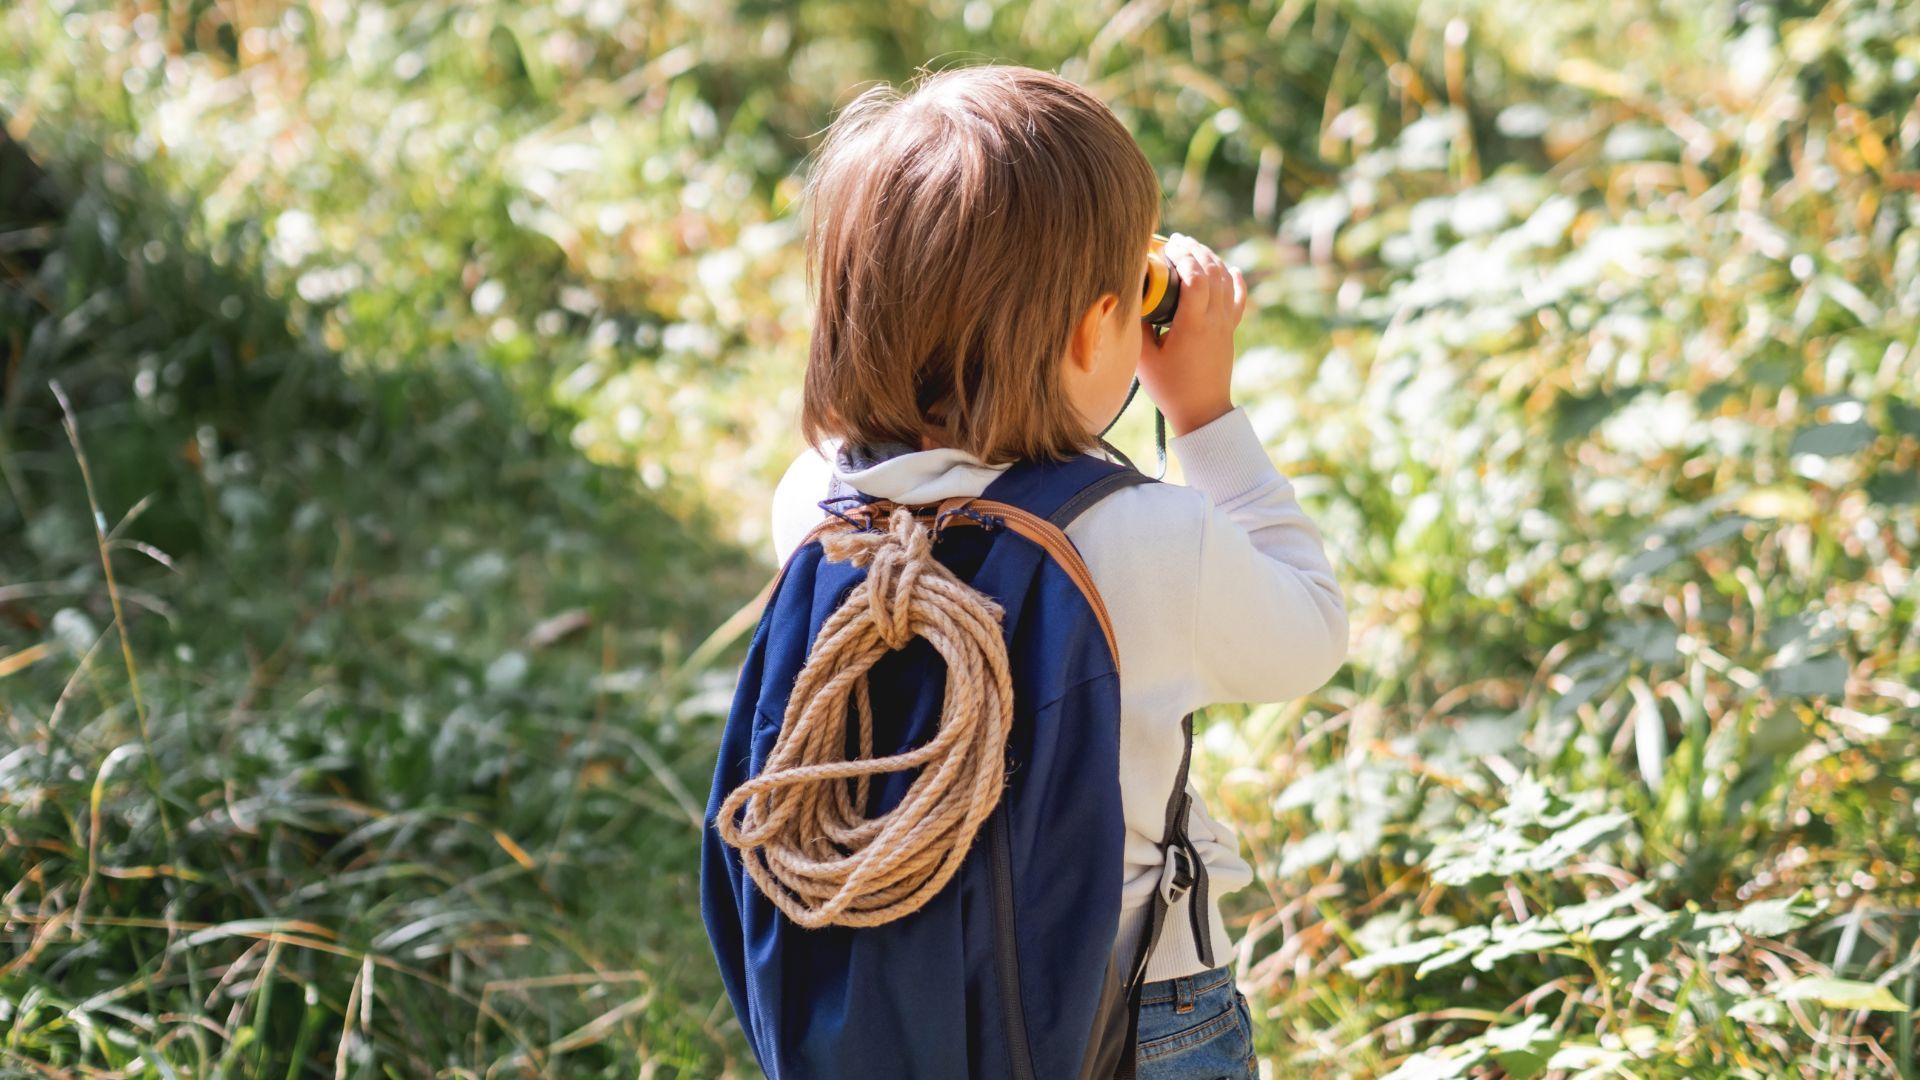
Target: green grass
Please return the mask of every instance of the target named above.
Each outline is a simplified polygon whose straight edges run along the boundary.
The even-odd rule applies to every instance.
[[[1168,222],[1226,249],[1254,283],[1235,390],[1329,539],[1354,616],[1353,661],[1306,701],[1211,711],[1197,765],[1213,807],[1240,827],[1260,880],[1227,901],[1271,1076],[1913,1076],[1920,967],[1920,298],[1920,10],[1896,4],[1192,3],[1163,11],[1046,3],[892,8],[830,0],[700,23],[674,5],[400,5],[119,8],[25,4],[0,14],[0,116],[52,175],[43,197],[0,212],[0,538],[0,764],[0,1070],[86,1074],[146,1066],[191,1075],[752,1075],[695,917],[695,817],[738,652],[727,618],[764,581],[765,498],[789,458],[806,314],[792,205],[799,157],[858,75],[893,78],[958,50],[1069,70],[1114,102],[1164,176]],[[50,386],[68,393],[100,518]],[[1146,453],[1144,409],[1119,436]]]
[[[456,352],[404,373],[345,375],[334,357],[287,332],[285,311],[248,279],[235,248],[200,254],[166,231],[181,209],[106,172],[74,178],[76,199],[45,246],[14,255],[39,264],[14,297],[30,337],[74,401],[75,452],[49,383],[10,383],[2,531],[25,540],[1,557],[4,744],[0,878],[10,882],[0,1061],[82,1071],[165,1063],[190,1075],[328,1075],[340,1049],[342,1075],[410,1075],[502,1065],[572,1075],[629,1075],[635,1058],[713,1076],[733,1052],[719,1031],[718,988],[696,923],[635,914],[694,910],[699,809],[724,685],[684,663],[692,649],[759,583],[740,556],[707,540],[713,523],[678,519],[531,423],[495,375]],[[89,249],[107,221],[166,245],[166,277]],[[244,302],[239,319],[220,314],[226,297]],[[107,532],[93,536],[90,495]]]

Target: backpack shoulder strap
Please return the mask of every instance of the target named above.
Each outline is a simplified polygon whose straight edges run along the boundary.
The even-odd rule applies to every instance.
[[[1182,719],[1184,750],[1166,808],[1162,845],[1165,861],[1160,883],[1149,900],[1146,919],[1130,957],[1112,956],[1079,1080],[1135,1080],[1137,1073],[1138,1022],[1147,964],[1166,926],[1169,910],[1185,895],[1191,893],[1190,921],[1198,956],[1209,968],[1215,966],[1210,933],[1206,867],[1187,832],[1192,799],[1187,790],[1192,743],[1192,713]]]
[[[1159,482],[1127,466],[1105,474],[1094,480],[1070,498],[1046,518],[1050,524],[1064,532],[1079,515],[1116,490],[1138,484],[1147,484]]]
[[[1048,521],[1062,530],[1083,511],[1119,487],[1155,482],[1129,465],[1103,459],[1091,454],[1081,454],[1063,461],[1029,459],[1016,462],[991,483],[979,496],[980,500],[1010,504]]]
[[[1122,1080],[1132,1080],[1137,1074],[1136,1052],[1139,1014],[1148,961],[1164,930],[1168,911],[1183,897],[1191,894],[1190,922],[1199,960],[1210,968],[1215,965],[1209,923],[1208,877],[1205,864],[1192,842],[1188,830],[1192,799],[1187,787],[1192,748],[1192,713],[1182,717],[1183,753],[1166,809],[1162,845],[1165,861],[1159,885],[1154,891],[1125,981],[1127,1026],[1114,1076]]]

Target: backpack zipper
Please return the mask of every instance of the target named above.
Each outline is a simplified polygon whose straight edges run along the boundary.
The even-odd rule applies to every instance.
[[[1010,829],[1004,800],[993,815],[990,849],[995,912],[996,960],[1013,1080],[1034,1080],[1030,1046],[1021,999],[1017,940],[1015,930]]]

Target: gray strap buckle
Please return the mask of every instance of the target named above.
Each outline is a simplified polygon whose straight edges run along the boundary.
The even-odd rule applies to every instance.
[[[1175,842],[1168,844],[1158,887],[1160,895],[1167,905],[1172,906],[1176,904],[1190,892],[1195,881],[1193,856],[1187,844]]]

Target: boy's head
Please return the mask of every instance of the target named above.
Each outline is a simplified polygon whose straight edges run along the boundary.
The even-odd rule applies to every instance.
[[[808,179],[808,265],[817,296],[802,414],[803,433],[811,444],[833,435],[858,445],[898,442],[959,447],[994,465],[1023,457],[1062,457],[1085,449],[1119,408],[1140,353],[1139,302],[1149,240],[1159,221],[1160,187],[1152,168],[1125,129],[1101,101],[1059,76],[1021,67],[982,66],[929,74],[906,94],[882,85],[860,95],[833,122]]]

